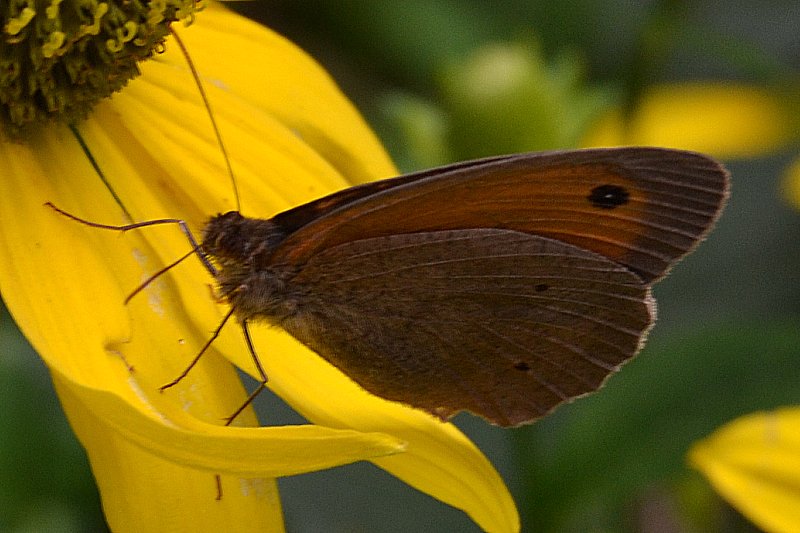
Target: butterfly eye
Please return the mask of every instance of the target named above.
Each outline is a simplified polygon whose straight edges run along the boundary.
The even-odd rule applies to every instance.
[[[241,252],[243,246],[246,246],[247,242],[241,230],[241,221],[245,219],[237,212],[228,212],[211,218],[204,231],[202,246],[206,252],[214,256],[237,257]]]
[[[245,218],[240,212],[236,211],[230,211],[218,216],[220,220],[230,224],[238,221],[244,220]]]

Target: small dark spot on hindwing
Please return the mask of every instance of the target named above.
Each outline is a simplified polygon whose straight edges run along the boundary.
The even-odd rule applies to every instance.
[[[515,369],[523,372],[527,372],[531,370],[530,365],[526,362],[521,360],[514,363],[514,367]]]

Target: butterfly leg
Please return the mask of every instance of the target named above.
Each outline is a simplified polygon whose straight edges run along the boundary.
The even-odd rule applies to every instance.
[[[215,474],[216,494],[215,500],[217,501],[221,501],[223,496],[223,492],[221,476],[220,474]]]
[[[249,351],[259,374],[261,381],[255,390],[249,396],[245,401],[231,416],[227,418],[226,425],[230,425],[237,416],[254,401],[257,396],[265,389],[268,381],[268,377],[263,367],[255,350],[249,330],[247,319],[241,321],[242,330]]]
[[[177,378],[159,388],[162,392],[167,389],[170,388],[180,382],[198,362],[201,357],[219,335],[223,327],[234,313],[234,309],[232,308],[225,316],[212,335],[194,358],[189,364],[181,373]]]

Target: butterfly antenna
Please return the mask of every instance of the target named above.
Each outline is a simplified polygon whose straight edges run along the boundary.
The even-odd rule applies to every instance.
[[[189,242],[192,248],[188,253],[176,261],[161,270],[149,278],[128,297],[125,301],[126,304],[135,294],[139,292],[160,275],[178,264],[191,254],[196,254],[210,274],[215,278],[218,274],[218,270],[210,261],[207,255],[203,250],[184,220],[168,218],[151,220],[123,225],[114,225],[102,224],[86,220],[61,209],[48,201],[44,205],[52,209],[58,213],[74,221],[90,227],[115,231],[126,232],[135,229],[151,226],[169,224],[177,224]]]
[[[240,197],[237,184],[230,159],[211,106],[210,101],[204,88],[200,75],[193,62],[186,46],[179,36],[178,32],[171,26],[170,31],[181,50],[194,79],[206,109],[213,128],[217,143],[223,155],[230,179],[235,200],[236,210],[240,212],[241,208]]]

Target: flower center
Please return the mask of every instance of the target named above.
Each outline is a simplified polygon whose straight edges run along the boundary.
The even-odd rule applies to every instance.
[[[192,14],[202,8],[194,0],[6,0],[0,3],[0,132],[12,137],[19,137],[30,125],[57,120],[69,123],[85,118],[95,103],[123,87],[128,81],[140,73],[136,63],[151,56],[161,48],[172,22],[183,19],[191,20]]]

